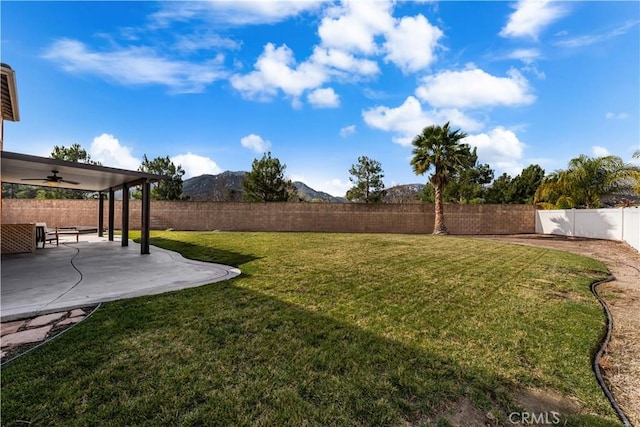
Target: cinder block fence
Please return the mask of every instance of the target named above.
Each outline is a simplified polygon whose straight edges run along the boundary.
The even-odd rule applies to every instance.
[[[432,233],[434,219],[433,204],[368,204],[286,203],[185,202],[152,201],[151,206],[151,228],[155,230],[167,229],[204,231],[219,230],[223,231],[340,232],[403,233],[411,234]],[[515,234],[535,232],[535,207],[527,205],[445,205],[445,217],[449,231],[453,234]],[[46,222],[49,227],[78,226],[97,226],[98,202],[94,200],[53,200],[3,199],[2,204],[2,220],[4,224],[17,223]],[[131,201],[129,228],[139,230],[141,221],[140,201]],[[116,201],[114,220],[116,229],[121,227],[121,202]],[[107,220],[105,202],[105,225]]]

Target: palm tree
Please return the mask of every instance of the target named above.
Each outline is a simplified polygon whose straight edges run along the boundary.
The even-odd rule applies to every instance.
[[[451,175],[458,170],[470,167],[473,156],[469,145],[459,143],[467,135],[459,130],[451,131],[449,121],[443,126],[432,125],[423,129],[422,133],[416,136],[411,143],[414,147],[412,152],[414,156],[411,161],[415,174],[422,175],[429,170],[433,170],[430,178],[430,182],[434,189],[435,197],[435,221],[433,234],[448,234],[444,219],[443,208],[443,190]]]
[[[640,167],[626,163],[618,156],[605,156],[592,158],[584,154],[570,160],[567,170],[559,170],[547,177],[536,193],[536,202],[545,202],[543,206],[555,208],[580,207],[591,209],[599,207],[603,197],[613,194],[637,190],[640,180]]]

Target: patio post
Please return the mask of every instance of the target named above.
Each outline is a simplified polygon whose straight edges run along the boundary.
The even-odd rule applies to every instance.
[[[104,195],[101,190],[99,193],[98,191],[98,235],[99,237],[103,237],[104,221]]]
[[[142,197],[141,228],[141,254],[150,254],[149,245],[150,216],[150,194],[151,186],[149,180],[145,179],[142,185]]]
[[[122,224],[121,229],[122,231],[121,246],[125,247],[128,246],[129,232],[129,188],[127,184],[124,184],[122,190],[122,218],[121,220]]]
[[[114,215],[115,207],[115,197],[113,188],[109,188],[108,195],[109,200],[109,204],[108,209],[109,209],[108,230],[108,241],[114,241],[114,227],[115,213]]]

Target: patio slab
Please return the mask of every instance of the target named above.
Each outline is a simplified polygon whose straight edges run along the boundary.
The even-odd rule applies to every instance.
[[[122,247],[120,241],[109,242],[105,238],[89,237],[83,235],[79,243],[73,242],[61,243],[58,247],[49,245],[30,254],[3,255],[1,274],[1,321],[6,322],[104,302],[195,287],[232,278],[240,274],[240,270],[231,266],[189,260],[174,252],[152,246],[149,255],[140,255],[140,245],[129,240],[129,246]]]

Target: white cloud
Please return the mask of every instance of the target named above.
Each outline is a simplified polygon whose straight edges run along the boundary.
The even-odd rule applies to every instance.
[[[296,67],[296,62],[291,49],[285,45],[276,48],[274,44],[268,43],[264,48],[263,52],[254,65],[255,70],[245,75],[235,74],[230,80],[233,87],[247,97],[265,100],[273,97],[280,90],[290,96],[297,97],[301,95],[304,90],[315,88],[324,83],[328,79],[325,68],[310,62],[304,62]]]
[[[222,57],[217,57],[203,64],[198,64],[168,59],[162,56],[150,47],[134,47],[120,48],[105,52],[90,51],[82,42],[66,38],[57,40],[48,48],[43,57],[56,63],[65,71],[73,73],[82,73],[96,75],[122,85],[142,85],[153,84],[167,86],[174,93],[194,93],[201,92],[210,84],[227,76],[221,62]]]
[[[608,156],[611,154],[607,148],[600,146],[593,146],[592,149],[593,155],[597,157],[603,157]]]
[[[297,174],[293,174],[288,177],[291,181],[295,182],[297,181],[302,182],[314,190],[326,193],[336,197],[344,197],[348,189],[349,189],[353,186],[349,181],[345,182],[338,178],[313,177]]]
[[[550,0],[519,0],[515,7],[516,11],[511,14],[507,23],[502,29],[499,34],[504,37],[529,37],[537,40],[539,33],[552,23],[565,15],[567,11],[564,5],[558,2]]]
[[[198,155],[189,152],[185,154],[180,154],[172,157],[171,160],[176,166],[181,165],[185,172],[184,179],[187,179],[196,176],[207,174],[215,175],[221,173],[222,169],[210,158]]]
[[[161,9],[152,15],[151,19],[154,27],[166,27],[173,22],[183,22],[197,18],[220,25],[231,26],[265,24],[277,23],[306,12],[319,8],[322,3],[321,0],[287,1],[224,1],[212,0],[210,1],[182,2],[160,2]]]
[[[402,105],[395,108],[383,106],[379,106],[363,111],[362,115],[364,120],[370,127],[392,132],[396,134],[393,138],[394,142],[404,145],[410,145],[413,138],[425,127],[436,123],[435,118],[424,112],[420,103],[415,97],[409,96]]]
[[[514,132],[503,127],[499,126],[486,133],[467,136],[463,141],[473,147],[477,147],[479,162],[484,163],[488,163],[496,172],[496,177],[504,172],[512,176],[519,174],[523,170],[522,157],[525,146],[518,138]]]
[[[414,17],[403,17],[397,24],[394,29],[386,34],[386,41],[383,46],[387,52],[385,60],[390,61],[396,64],[405,72],[414,72],[428,67],[435,59],[434,50],[438,45],[438,41],[444,34],[439,28],[432,26],[424,16],[420,14]]]
[[[393,28],[393,18],[391,14],[393,4],[388,1],[353,1],[343,1],[341,6],[330,8],[321,22],[318,31],[323,46],[345,51],[372,55],[377,53],[378,47],[375,41],[376,36]]]
[[[350,125],[342,128],[340,130],[339,135],[343,137],[347,137],[351,135],[356,133],[356,126],[354,125]]]
[[[320,88],[322,89],[317,89],[312,92],[308,94],[307,99],[311,105],[317,108],[334,108],[340,106],[340,101],[339,97],[332,88]]]
[[[497,77],[487,73],[481,69],[476,68],[460,71],[446,71],[423,78],[421,84],[416,90],[416,95],[421,99],[436,107],[447,107],[470,108],[501,105],[508,106],[530,104],[535,101],[535,96],[530,93],[531,89],[527,80],[515,69],[508,70],[508,77]]]
[[[93,160],[99,161],[105,166],[131,170],[137,170],[142,162],[131,154],[132,149],[130,147],[122,146],[117,138],[109,134],[104,133],[94,138],[89,149],[89,153]]]
[[[537,59],[541,56],[541,52],[536,48],[521,48],[513,51],[506,55],[506,58],[519,60],[528,65],[533,63]]]
[[[435,59],[434,51],[438,46],[437,42],[443,36],[443,32],[438,28],[430,24],[428,20],[422,15],[408,16],[397,19],[392,16],[394,2],[388,1],[343,1],[342,5],[328,9],[318,29],[322,47],[340,51],[349,54],[370,55],[368,56],[384,55],[385,61],[394,63],[405,72],[414,72],[428,67]],[[381,47],[376,39],[384,40]]]
[[[241,43],[229,38],[226,38],[210,31],[190,34],[180,34],[176,36],[176,40],[174,48],[184,54],[186,52],[194,52],[204,50],[218,49],[237,50],[241,48]]]
[[[635,20],[626,23],[610,31],[601,33],[574,37],[555,42],[554,45],[569,48],[576,48],[588,46],[607,41],[624,34],[629,30],[640,22],[639,20]]]
[[[605,114],[605,118],[608,119],[625,119],[629,117],[629,114],[627,113],[616,113],[608,112]]]
[[[371,76],[379,73],[379,68],[376,62],[368,59],[356,58],[353,54],[339,49],[327,48],[316,46],[310,60],[314,63],[339,70],[364,76]]]
[[[426,127],[432,125],[439,125],[447,121],[451,122],[452,127],[459,127],[466,131],[480,130],[482,124],[465,115],[464,113],[456,109],[433,110],[429,112],[423,110],[419,101],[414,96],[409,96],[401,106],[394,108],[383,106],[379,106],[363,111],[362,114],[364,121],[371,127],[394,133],[392,140],[397,143],[405,146],[409,146],[414,137],[421,132]]]
[[[240,142],[243,147],[247,148],[259,153],[263,153],[267,151],[271,146],[271,142],[263,140],[261,136],[254,134],[250,134],[250,135],[243,137]]]
[[[344,182],[340,179],[336,178],[328,181],[325,181],[319,185],[318,190],[322,191],[337,197],[344,197],[346,193],[352,186],[350,182]]]
[[[433,110],[434,115],[436,118],[437,122],[441,124],[449,121],[453,126],[462,128],[465,132],[478,131],[484,127],[482,123],[470,117],[461,110],[454,108],[444,108],[446,109]]]
[[[250,72],[234,74],[230,79],[231,85],[246,98],[264,101],[270,101],[281,92],[291,99],[293,108],[301,108],[301,99],[306,91],[314,91],[330,81],[349,82],[358,82],[381,73],[375,57],[384,57],[384,61],[393,63],[406,72],[414,72],[428,67],[435,59],[434,50],[438,47],[437,42],[443,35],[442,31],[429,23],[423,15],[398,19],[392,16],[394,1],[366,1],[348,0],[336,6],[327,6],[318,28],[319,44],[314,46],[312,54],[301,62],[297,62],[291,49],[286,45],[277,46],[273,43],[267,43]],[[316,105],[335,106],[338,101],[334,98],[328,104],[316,98],[322,94],[329,96],[328,92],[318,91],[307,95],[307,99]]]

